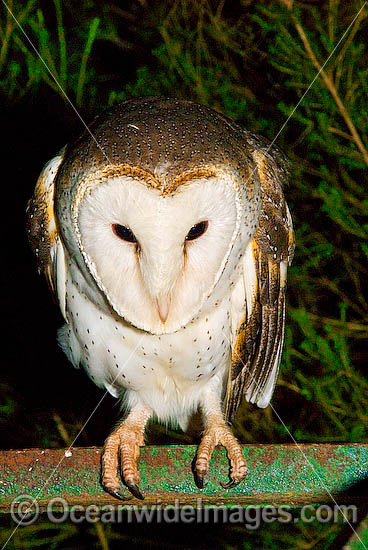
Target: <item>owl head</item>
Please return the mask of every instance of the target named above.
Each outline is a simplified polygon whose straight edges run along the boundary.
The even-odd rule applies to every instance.
[[[97,119],[86,133],[67,148],[56,178],[56,209],[60,232],[69,257],[68,261],[84,274],[86,295],[139,329],[155,334],[172,333],[187,325],[229,296],[229,288],[239,279],[240,259],[257,228],[260,210],[260,187],[257,166],[261,161],[258,139],[222,115],[202,106],[187,101],[157,98],[143,98],[118,105]]]

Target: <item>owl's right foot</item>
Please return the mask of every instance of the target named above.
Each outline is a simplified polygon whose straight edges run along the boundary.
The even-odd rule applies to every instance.
[[[121,493],[121,484],[118,472],[121,471],[121,478],[123,482],[134,496],[139,499],[145,499],[139,488],[140,476],[138,469],[137,463],[140,453],[140,447],[144,445],[144,436],[145,426],[149,415],[143,411],[143,414],[136,414],[132,411],[125,421],[113,431],[111,435],[106,439],[102,455],[101,468],[101,483],[105,491],[119,499],[124,500],[128,500]]]

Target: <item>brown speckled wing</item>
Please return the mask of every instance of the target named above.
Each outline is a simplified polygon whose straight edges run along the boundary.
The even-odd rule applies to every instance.
[[[60,256],[63,258],[63,252],[59,237],[54,208],[54,184],[56,175],[59,167],[63,159],[64,148],[60,153],[46,164],[39,177],[36,185],[34,193],[28,204],[26,212],[26,217],[27,233],[31,248],[36,257],[39,271],[44,273],[48,282],[50,288],[55,296],[58,294],[57,281],[57,271],[61,269],[62,264]]]
[[[232,421],[243,397],[248,401],[264,408],[270,403],[278,373],[284,337],[285,309],[285,297],[287,266],[291,264],[294,250],[294,236],[291,217],[283,195],[282,184],[283,175],[277,162],[272,156],[256,150],[253,154],[261,184],[261,194],[262,204],[258,228],[245,253],[243,265],[243,273],[246,303],[244,317],[235,332],[232,353],[232,366],[230,371],[225,402],[225,414],[228,421]]]

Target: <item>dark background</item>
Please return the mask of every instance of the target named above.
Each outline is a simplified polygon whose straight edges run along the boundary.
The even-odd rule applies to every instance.
[[[163,3],[150,0],[111,2],[43,0],[8,4],[87,124],[108,105],[140,95],[178,96],[201,102],[232,117],[249,129],[273,139],[360,8],[362,2],[314,1],[289,3],[281,1],[192,2],[188,0]],[[282,370],[272,403],[297,441],[367,441],[367,306],[368,204],[366,196],[367,128],[366,7],[325,68],[326,79],[319,77],[276,142],[292,160],[291,184],[285,191],[296,229],[297,249],[289,280],[286,342]],[[43,165],[65,144],[83,132],[83,125],[52,79],[23,34],[1,4],[0,9],[0,85],[2,225],[2,343],[3,349],[0,416],[1,448],[62,447],[72,441],[102,395],[83,373],[74,369],[56,345],[56,330],[63,322],[28,247],[25,230],[25,209]],[[224,548],[328,548],[341,529],[341,525],[266,525],[252,534],[240,526],[192,527],[191,535],[183,528],[106,527],[102,534],[91,525],[61,525],[49,535],[50,526],[40,521],[35,530],[19,529],[8,548],[40,547],[50,548],[116,548],[126,539],[132,547],[200,548],[206,542]],[[234,430],[243,442],[290,442],[290,437],[269,409],[260,411],[244,403],[238,414]],[[120,414],[114,400],[107,395],[75,444],[80,445],[101,445]],[[194,442],[192,437],[154,425],[149,432],[148,443]],[[351,124],[356,128],[361,143],[351,134]],[[3,520],[5,535],[13,525]]]

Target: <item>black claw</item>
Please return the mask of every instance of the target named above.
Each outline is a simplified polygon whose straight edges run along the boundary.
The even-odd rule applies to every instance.
[[[126,483],[127,486],[130,491],[133,495],[133,496],[137,498],[137,499],[144,500],[144,497],[139,488],[138,485],[132,482],[130,483]]]
[[[118,490],[112,490],[114,491],[109,491],[113,496],[120,500],[127,501],[127,500],[131,500],[128,496],[128,498],[120,493]]]
[[[224,489],[228,489],[237,486],[241,481],[242,480],[230,479],[227,483],[220,482],[220,484]]]
[[[204,476],[199,474],[196,471],[194,474],[194,478],[196,486],[200,489],[203,489],[204,485]]]

